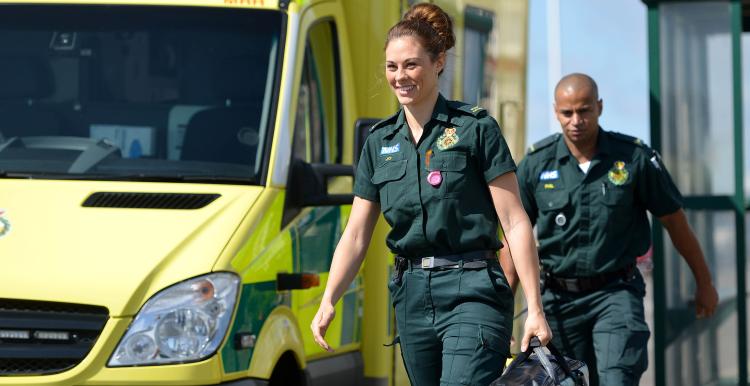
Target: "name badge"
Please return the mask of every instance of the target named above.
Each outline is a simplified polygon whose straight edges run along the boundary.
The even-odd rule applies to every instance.
[[[400,143],[397,144],[392,146],[385,146],[381,147],[380,155],[383,155],[396,153],[400,151]]]
[[[540,175],[540,181],[551,180],[557,179],[559,178],[559,174],[558,170],[549,170],[547,171],[543,171]]]

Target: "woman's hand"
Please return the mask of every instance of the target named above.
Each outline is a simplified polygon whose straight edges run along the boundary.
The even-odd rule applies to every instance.
[[[335,308],[331,303],[322,302],[318,311],[311,323],[311,328],[315,342],[321,347],[329,352],[333,352],[333,350],[325,340],[324,337],[327,330],[330,324],[333,320],[335,316]]]
[[[521,351],[525,352],[529,345],[531,338],[535,336],[538,337],[542,345],[546,345],[552,338],[552,332],[545,318],[544,314],[541,310],[536,312],[530,312],[528,313],[524,328],[524,334],[521,347]]]
[[[355,278],[361,266],[380,212],[380,204],[355,196],[352,205],[348,221],[334,253],[325,289],[319,309],[312,321],[311,328],[315,342],[321,347],[329,352],[333,351],[324,338],[326,332],[335,315],[335,310],[334,306]]]

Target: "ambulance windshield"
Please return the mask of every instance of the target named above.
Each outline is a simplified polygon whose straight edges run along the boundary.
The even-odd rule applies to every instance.
[[[249,184],[260,184],[265,173],[280,70],[284,17],[282,12],[241,8],[151,6],[58,5],[0,5],[0,178],[88,179],[203,182]]]

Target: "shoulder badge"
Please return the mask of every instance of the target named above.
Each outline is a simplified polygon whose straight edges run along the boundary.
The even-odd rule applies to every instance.
[[[555,143],[558,138],[562,135],[558,133],[546,137],[530,146],[527,151],[527,154],[532,154]]]
[[[657,151],[652,149],[651,152],[651,156],[649,160],[653,167],[659,170],[660,170],[664,169],[662,168],[663,162],[660,155]]]
[[[447,101],[447,106],[451,109],[479,118],[487,116],[487,112],[484,108],[474,105],[467,104],[459,101]]]
[[[396,113],[389,117],[378,122],[372,126],[369,130],[370,134],[371,133],[380,128],[390,123],[395,123],[396,120],[401,111],[400,108]]]
[[[636,145],[637,146],[643,147],[647,147],[647,146],[641,139],[628,135],[617,132],[609,132],[614,139],[624,142]]]

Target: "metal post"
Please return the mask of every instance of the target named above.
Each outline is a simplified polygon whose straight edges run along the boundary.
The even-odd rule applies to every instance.
[[[739,386],[748,386],[747,325],[746,290],[746,251],[745,228],[744,168],[742,106],[742,74],[743,70],[741,61],[742,55],[741,46],[742,24],[742,5],[740,0],[732,0],[730,13],[731,23],[733,86],[734,140],[734,167],[735,173],[734,178],[735,182],[734,205],[736,224],[736,267],[737,295],[738,341]]]
[[[665,378],[665,367],[666,305],[664,248],[663,231],[658,221],[654,221],[652,232],[653,246],[653,257],[654,267],[653,271],[654,285],[653,293],[654,313],[654,361],[655,385],[666,385]],[[662,145],[661,110],[660,37],[659,8],[658,3],[648,2],[648,35],[649,69],[650,109],[650,122],[651,130],[650,141],[653,148],[660,152]]]

